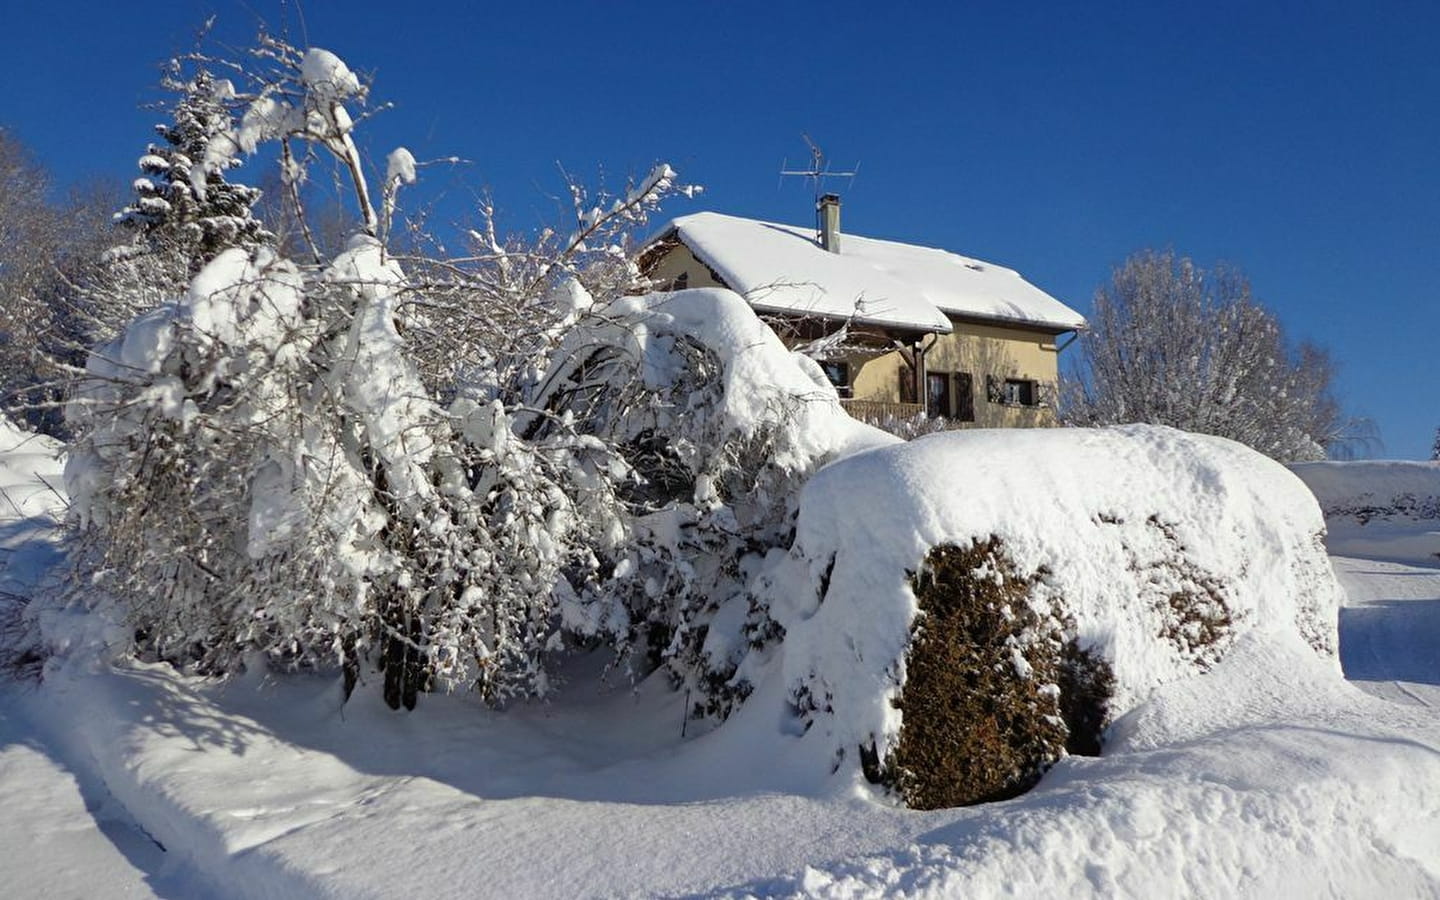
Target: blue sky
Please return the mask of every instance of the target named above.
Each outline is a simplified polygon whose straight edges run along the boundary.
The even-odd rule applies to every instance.
[[[1339,394],[1348,411],[1376,420],[1387,457],[1426,458],[1440,417],[1440,370],[1433,350],[1440,305],[1435,273],[1440,236],[1440,3],[1041,3],[375,3],[149,0],[141,7],[103,2],[28,4],[6,16],[6,52],[0,59],[0,124],[12,129],[66,185],[93,177],[130,178],[149,133],[158,63],[191,45],[195,27],[215,13],[220,41],[247,47],[259,17],[298,41],[329,48],[374,77],[376,95],[398,106],[369,123],[366,143],[378,159],[399,143],[421,158],[462,155],[470,165],[426,174],[456,212],[480,189],[489,189],[515,229],[557,220],[558,163],[584,180],[615,185],[661,158],[707,189],[702,199],[675,202],[667,213],[707,209],[790,222],[811,220],[811,187],[776,177],[782,161],[805,162],[803,131],[815,137],[838,167],[861,166],[857,180],[841,183],[847,231],[938,246],[1008,265],[1083,312],[1113,266],[1136,249],[1170,247],[1206,265],[1222,260],[1242,268],[1291,335],[1327,346],[1340,363]]]

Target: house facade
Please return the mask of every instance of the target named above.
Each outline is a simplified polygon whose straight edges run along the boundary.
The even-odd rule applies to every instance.
[[[838,198],[828,194],[820,203],[814,230],[707,212],[674,219],[641,249],[641,271],[662,288],[726,287],[744,296],[786,342],[818,360],[851,412],[860,418],[909,417],[924,412],[960,427],[1027,427],[1055,425],[1059,351],[1086,324],[1082,316],[1007,268],[940,250],[840,233]]]

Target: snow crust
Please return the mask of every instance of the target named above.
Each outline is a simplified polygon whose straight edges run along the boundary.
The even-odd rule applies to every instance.
[[[673,231],[694,254],[760,311],[854,319],[858,322],[949,333],[952,327],[946,313],[969,318],[1036,325],[1064,332],[1085,326],[1081,315],[1028,282],[1012,269],[941,250],[845,234],[839,254],[826,251],[816,242],[814,230],[707,212],[676,218],[661,234]]]
[[[1082,646],[1098,651],[1114,668],[1116,688],[1111,710],[1118,716],[1143,701],[1159,686],[1205,670],[1248,630],[1297,636],[1332,659],[1336,651],[1336,610],[1342,598],[1319,540],[1325,526],[1311,494],[1287,469],[1235,442],[1150,425],[1117,428],[949,432],[851,456],[822,469],[803,489],[793,551],[769,573],[772,613],[786,630],[783,667],[790,693],[822,698],[835,715],[819,717],[807,740],[824,742],[830,752],[845,753],[874,741],[883,755],[898,735],[900,716],[891,703],[904,681],[904,655],[918,606],[907,581],[932,547],[999,538],[1020,574],[1041,577],[1033,602],[1042,614],[1068,612],[1074,618]],[[1196,622],[1175,620],[1170,600],[1176,593],[1194,595],[1204,611],[1227,614],[1233,625],[1212,645],[1187,646]]]

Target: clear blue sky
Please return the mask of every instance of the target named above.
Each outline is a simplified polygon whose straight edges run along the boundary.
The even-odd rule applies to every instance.
[[[1043,288],[1086,313],[1095,288],[1124,256],[1143,247],[1170,247],[1207,265],[1222,259],[1247,271],[1259,299],[1277,313],[1293,337],[1326,345],[1341,364],[1339,395],[1349,411],[1375,419],[1388,457],[1426,458],[1440,417],[1440,371],[1433,344],[1440,315],[1440,49],[1440,4],[1380,2],[892,3],[386,3],[311,1],[302,7],[265,0],[148,0],[142,5],[102,2],[12,4],[0,66],[0,120],[37,152],[64,185],[96,176],[129,178],[156,114],[138,108],[152,99],[158,62],[190,47],[196,26],[216,13],[218,39],[247,47],[259,16],[302,43],[323,46],[375,77],[376,95],[399,106],[372,122],[367,143],[377,158],[402,142],[422,158],[459,154],[474,164],[427,176],[457,201],[488,187],[515,228],[556,220],[557,162],[592,183],[603,172],[613,185],[662,158],[707,189],[701,200],[672,204],[672,215],[704,208],[794,223],[811,220],[809,186],[776,178],[781,161],[804,162],[807,131],[841,168],[859,162],[860,177],[842,189],[846,231],[943,247],[1013,266]]]

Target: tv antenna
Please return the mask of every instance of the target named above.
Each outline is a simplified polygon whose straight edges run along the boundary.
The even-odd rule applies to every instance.
[[[802,137],[809,148],[811,157],[810,169],[803,170],[790,170],[786,168],[787,161],[783,159],[780,174],[782,182],[784,177],[802,177],[810,179],[813,183],[817,207],[824,192],[824,179],[829,178],[848,178],[852,179],[858,175],[859,163],[850,171],[832,171],[822,149],[812,140],[808,134],[802,133]]]

